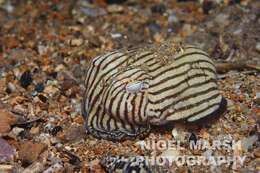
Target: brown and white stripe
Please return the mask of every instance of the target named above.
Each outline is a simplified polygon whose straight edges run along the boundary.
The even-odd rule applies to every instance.
[[[86,129],[95,136],[108,139],[120,139],[128,137],[133,137],[147,133],[151,125],[158,125],[177,120],[184,119],[190,122],[200,119],[212,114],[218,110],[223,99],[219,92],[216,79],[216,71],[213,62],[205,52],[193,46],[182,46],[175,49],[176,45],[168,44],[168,43],[158,47],[150,47],[131,49],[122,49],[99,56],[93,59],[88,69],[85,82],[86,88],[83,103],[83,115],[86,122]]]

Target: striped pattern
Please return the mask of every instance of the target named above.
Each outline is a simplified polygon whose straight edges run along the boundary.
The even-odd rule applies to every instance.
[[[88,131],[97,137],[108,139],[120,139],[148,134],[151,125],[160,125],[172,121],[183,119],[192,122],[210,115],[218,110],[222,101],[222,97],[219,92],[216,80],[216,71],[213,62],[205,52],[193,46],[184,46],[167,42],[159,47],[153,46],[149,46],[142,48],[116,50],[94,58],[89,66],[86,77],[85,84],[86,88],[83,103],[83,115],[86,122],[86,127]]]

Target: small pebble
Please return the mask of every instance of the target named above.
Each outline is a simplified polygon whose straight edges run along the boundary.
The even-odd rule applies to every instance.
[[[41,94],[39,94],[38,97],[42,102],[46,103],[48,99],[47,97]]]
[[[60,90],[56,87],[52,85],[48,85],[50,86],[46,86],[44,90],[44,93],[46,93],[50,96],[52,97],[52,96],[56,95],[59,91]]]
[[[65,146],[64,148],[69,151],[71,151],[73,149],[69,146]]]
[[[30,133],[34,135],[39,133],[40,130],[39,127],[33,127],[30,129]]]
[[[19,146],[19,153],[18,151],[19,158],[24,166],[25,166],[32,163],[37,160],[40,154],[47,149],[47,147],[46,145],[42,143],[38,143],[29,141],[24,141],[26,142],[21,142]]]
[[[13,83],[9,82],[7,86],[8,91],[10,91],[10,93],[15,92],[16,91],[16,87]]]
[[[35,91],[37,91],[39,93],[44,91],[44,84],[42,83],[38,83],[35,87]]]
[[[124,10],[123,6],[117,5],[110,5],[107,7],[107,11],[110,13],[120,13],[124,11]]]
[[[81,126],[76,125],[72,125],[72,126],[65,129],[64,127],[64,129],[61,133],[57,133],[59,134],[57,135],[59,139],[66,142],[71,141],[75,141],[73,142],[81,140],[83,137],[84,139],[85,133],[85,129]]]
[[[34,97],[38,95],[38,92],[36,91],[34,91],[30,94]]]
[[[41,55],[45,54],[46,52],[47,54],[48,48],[49,47],[42,45],[38,45],[37,49],[38,47],[38,53]]]
[[[8,133],[11,129],[13,127],[10,127],[18,122],[18,117],[12,113],[7,110],[0,108],[0,137],[3,134]]]
[[[10,146],[8,142],[0,137],[0,162],[2,162],[9,161],[13,159],[15,154],[15,147],[14,149],[11,145]]]
[[[47,86],[52,85],[58,85],[58,81],[56,80],[48,80],[47,82]]]
[[[74,66],[72,71],[73,75],[77,78],[79,78],[84,75],[84,71],[82,70],[81,65],[78,65],[78,64]]]
[[[120,33],[112,33],[110,34],[113,39],[120,38],[122,37],[122,34]]]
[[[52,72],[48,74],[48,75],[54,79],[56,79],[58,74],[58,72],[54,71],[56,72]],[[58,68],[60,66],[55,67]],[[58,71],[60,70],[62,69],[58,69]],[[55,70],[56,70],[56,69],[55,68]]]
[[[33,81],[31,73],[28,69],[27,71],[25,71],[22,75],[20,79],[20,84],[23,88],[27,88],[32,82]]]
[[[69,42],[71,46],[79,46],[83,44],[84,40],[80,38],[76,38],[76,39],[69,40],[71,41]]]
[[[27,114],[27,109],[22,105],[20,104],[18,104],[14,106],[13,111],[19,114],[24,115],[22,114]]]
[[[70,164],[75,165],[79,165],[81,161],[80,160],[77,156],[71,155],[69,161]]]
[[[50,130],[50,133],[55,136],[58,132],[62,131],[62,127],[60,126],[56,126],[54,127]]]

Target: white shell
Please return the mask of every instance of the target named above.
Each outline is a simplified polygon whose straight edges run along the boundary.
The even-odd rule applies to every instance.
[[[126,85],[126,90],[129,92],[140,92],[143,88],[144,86],[144,82],[142,81],[135,81],[137,82],[130,83]]]

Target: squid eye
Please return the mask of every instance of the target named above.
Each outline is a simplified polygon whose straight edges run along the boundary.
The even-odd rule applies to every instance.
[[[137,82],[129,83],[126,85],[126,91],[129,92],[133,93],[142,91],[144,89],[149,87],[147,86],[148,84],[142,81],[135,81]]]

